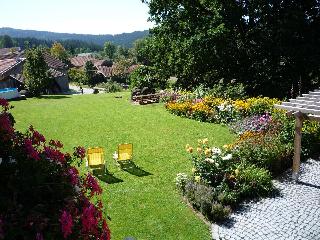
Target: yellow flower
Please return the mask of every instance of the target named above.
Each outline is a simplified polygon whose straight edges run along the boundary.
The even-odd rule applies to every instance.
[[[238,168],[234,171],[236,176],[238,176],[240,171],[239,170]]]
[[[191,146],[189,144],[186,144],[185,149],[187,149]]]
[[[205,149],[205,155],[207,156],[211,156],[212,152],[211,153],[211,149],[207,149],[209,148]]]
[[[195,182],[200,183],[200,176],[195,176],[194,178]]]
[[[200,139],[198,139],[198,144],[202,144],[202,140]]]
[[[204,144],[208,144],[208,138],[206,138],[202,140],[203,145]]]
[[[199,154],[202,152],[202,148],[200,147],[199,148],[198,146],[197,151]]]
[[[192,168],[192,173],[195,173],[197,171],[196,168]]]
[[[193,152],[193,148],[191,147],[190,146],[187,150],[187,152],[192,153]]]

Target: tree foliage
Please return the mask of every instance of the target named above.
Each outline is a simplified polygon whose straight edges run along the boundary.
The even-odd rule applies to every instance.
[[[27,50],[25,54],[26,60],[23,69],[23,75],[25,79],[25,86],[33,96],[38,96],[47,91],[53,84],[53,80],[49,72],[49,68],[44,59],[43,54],[44,49],[38,48],[32,48]]]
[[[105,57],[106,57],[111,60],[113,60],[116,52],[116,44],[115,46],[112,42],[108,41],[104,43],[103,53]]]
[[[14,43],[11,37],[7,35],[5,35],[1,37],[0,40],[0,48],[10,48],[14,47],[15,44]]]
[[[54,43],[50,49],[50,51],[51,55],[52,55],[59,59],[65,63],[68,61],[68,57],[69,57],[67,52],[66,50],[61,43],[57,42],[54,42]]]
[[[186,0],[142,0],[150,7],[150,18],[156,23],[156,27],[152,30],[152,37],[149,46],[152,63],[158,71],[166,75],[174,75],[178,77],[178,83],[185,87],[195,86],[201,83],[210,86],[222,79],[227,82],[233,79],[245,84],[250,94],[255,95],[261,94],[280,97],[290,95],[293,86],[294,92],[307,91],[319,83],[320,37],[320,2],[316,0],[298,1],[299,0],[276,1],[270,0],[266,1],[258,0],[251,1],[245,0],[230,1],[216,0],[196,0],[192,1]]]
[[[70,68],[68,71],[68,77],[71,82],[76,83],[79,87],[88,82],[87,76],[84,71],[85,70],[74,68]]]

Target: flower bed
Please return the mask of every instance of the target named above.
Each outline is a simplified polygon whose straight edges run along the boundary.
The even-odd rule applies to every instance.
[[[220,123],[227,123],[231,130],[237,134],[238,138],[234,143],[227,146],[222,150],[208,145],[208,139],[201,140],[195,148],[187,145],[186,149],[189,153],[194,166],[191,176],[183,173],[178,174],[176,181],[178,188],[186,199],[198,210],[211,221],[218,221],[227,217],[231,210],[244,200],[271,195],[274,189],[271,181],[273,175],[277,175],[292,165],[294,134],[294,119],[286,117],[285,112],[274,109],[274,104],[280,102],[276,99],[264,98],[252,98],[241,100],[226,100],[219,98],[206,97],[202,99],[186,100],[176,99],[165,104],[166,109],[175,115],[186,117],[200,121]],[[309,157],[317,148],[320,141],[320,123],[304,121],[302,140],[302,157]]]
[[[0,239],[110,239],[110,232],[103,211],[103,205],[100,198],[102,190],[97,181],[90,173],[80,176],[77,169],[71,164],[80,164],[85,156],[85,149],[77,146],[73,154],[61,152],[62,142],[54,140],[46,141],[45,137],[31,126],[24,134],[14,129],[14,120],[9,111],[10,107],[7,101],[0,99],[0,106],[2,110],[0,114],[0,231]]]
[[[236,121],[245,117],[255,115],[259,115],[273,111],[273,105],[281,102],[277,99],[273,99],[265,97],[250,98],[243,100],[232,100],[219,98],[209,97],[205,97],[202,99],[182,100],[181,98],[173,101],[166,102],[165,106],[168,111],[176,115],[186,117],[200,121],[206,122],[223,123],[227,123]]]

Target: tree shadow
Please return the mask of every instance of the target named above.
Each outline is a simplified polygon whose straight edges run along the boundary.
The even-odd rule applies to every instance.
[[[316,185],[309,183],[301,181],[297,181],[297,184],[302,185],[309,187],[316,188],[316,189],[320,189],[320,186],[318,185]]]
[[[42,99],[61,99],[70,98],[70,96],[66,95],[43,95],[45,96],[40,96],[35,98]]]
[[[123,180],[116,177],[113,174],[106,170],[105,172],[103,169],[93,169],[93,175],[96,177],[100,180],[106,183],[111,184],[123,182]]]
[[[141,177],[152,175],[152,173],[146,171],[139,167],[133,162],[129,160],[127,161],[123,161],[119,162],[121,169],[122,169],[127,172],[131,174],[136,176]]]

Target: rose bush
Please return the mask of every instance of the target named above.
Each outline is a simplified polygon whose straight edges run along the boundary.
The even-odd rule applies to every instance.
[[[54,140],[46,141],[45,137],[31,126],[24,134],[14,129],[14,119],[8,111],[10,107],[6,100],[0,99],[1,110],[0,115],[0,219],[0,239],[86,239],[110,239],[110,232],[105,218],[103,205],[100,198],[102,190],[97,181],[90,173],[80,177],[78,170],[72,164],[80,164],[85,156],[85,149],[77,146],[73,154],[61,152],[62,142]]]

